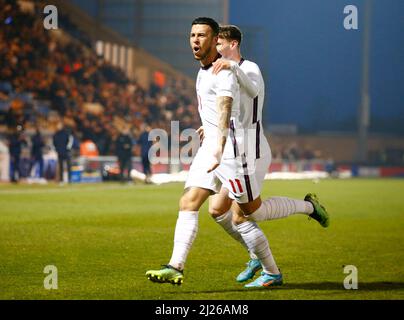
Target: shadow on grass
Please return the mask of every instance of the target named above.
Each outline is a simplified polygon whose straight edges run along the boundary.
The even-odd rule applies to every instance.
[[[284,283],[284,285],[277,287],[273,287],[269,290],[313,290],[336,291],[347,291],[342,282],[324,282],[302,283]],[[404,282],[358,282],[358,291],[383,291],[400,290],[404,290]],[[187,291],[182,291],[182,293],[198,294],[205,293],[220,293],[241,292],[245,292],[258,290],[262,290],[261,288],[253,289],[248,289],[243,286],[239,289],[231,288],[227,289],[213,290],[197,291],[199,290]],[[178,294],[178,292],[172,292],[172,294]]]

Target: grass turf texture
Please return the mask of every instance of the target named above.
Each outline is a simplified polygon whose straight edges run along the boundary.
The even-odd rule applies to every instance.
[[[235,300],[274,299],[404,299],[404,245],[404,180],[357,179],[353,180],[324,180],[316,184],[311,181],[266,181],[263,190],[264,197],[279,195],[302,199],[307,192],[316,192],[331,215],[331,226],[325,230],[314,220],[308,221],[307,216],[297,215],[284,219],[259,223],[269,240],[278,265],[284,274],[284,286],[267,290],[247,290],[234,279],[244,267],[248,257],[242,246],[231,238],[208,216],[206,203],[201,209],[199,221],[199,232],[187,261],[184,284],[180,286],[152,283],[145,278],[146,269],[160,269],[160,264],[167,263],[171,255],[178,200],[182,192],[183,184],[171,184],[160,186],[106,184],[59,186],[0,185],[0,299],[231,299]],[[358,269],[359,290],[344,290],[344,283],[343,265],[355,265]],[[43,271],[46,265],[55,265],[58,269],[58,290],[45,290],[43,284],[46,275]]]

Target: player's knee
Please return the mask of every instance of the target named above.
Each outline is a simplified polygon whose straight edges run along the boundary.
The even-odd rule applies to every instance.
[[[216,206],[212,205],[214,206],[209,206],[209,214],[214,218],[216,218],[222,215],[228,211],[224,209],[219,206]]]
[[[199,210],[198,201],[196,197],[194,197],[188,193],[186,193],[180,198],[179,205],[180,211],[197,211]]]
[[[186,196],[184,194],[180,199],[179,203],[179,207],[180,211],[185,211],[189,210],[190,205],[188,200]]]
[[[230,210],[232,202],[230,201],[232,200],[225,199],[227,200],[219,201],[213,201],[209,203],[209,211],[210,215],[214,218],[218,217],[226,213]]]

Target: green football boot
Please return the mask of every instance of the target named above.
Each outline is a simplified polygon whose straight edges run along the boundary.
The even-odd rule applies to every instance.
[[[146,272],[146,274],[147,278],[153,282],[164,283],[170,283],[176,285],[182,285],[184,276],[182,271],[176,269],[169,265],[163,265],[163,268],[159,270],[150,270]]]
[[[304,199],[305,201],[309,201],[313,205],[314,211],[313,213],[308,216],[319,222],[322,227],[326,228],[329,226],[330,220],[329,216],[325,208],[319,203],[318,198],[315,193],[310,193],[306,195]]]

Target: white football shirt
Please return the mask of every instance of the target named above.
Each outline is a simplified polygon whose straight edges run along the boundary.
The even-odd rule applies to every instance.
[[[240,85],[240,120],[244,129],[247,143],[245,143],[245,152],[248,159],[258,159],[264,156],[270,155],[270,148],[267,140],[264,134],[262,123],[262,118],[263,104],[265,96],[265,84],[260,69],[256,63],[242,59],[239,63],[231,62],[231,68],[235,73]]]
[[[217,144],[218,124],[219,115],[217,109],[217,98],[222,96],[231,97],[233,100],[232,104],[231,117],[232,125],[236,128],[242,128],[242,125],[240,121],[240,88],[235,73],[230,70],[221,70],[216,76],[212,72],[213,68],[211,65],[203,67],[199,70],[196,82],[196,88],[198,100],[198,109],[204,130],[205,139],[204,143],[212,143],[214,148]],[[228,138],[223,155],[225,158],[234,157],[233,146],[231,139]]]

